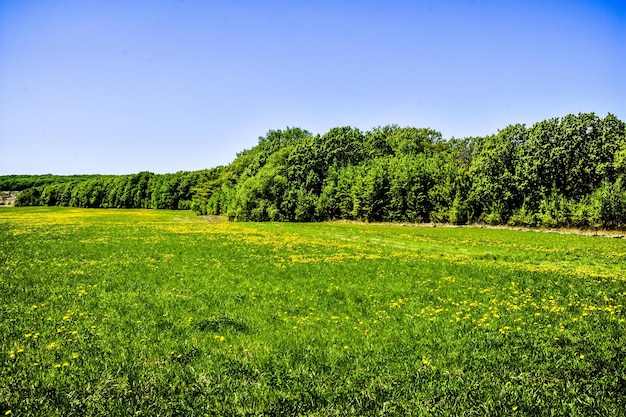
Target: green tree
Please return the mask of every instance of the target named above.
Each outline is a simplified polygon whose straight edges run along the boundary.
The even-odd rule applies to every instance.
[[[428,150],[435,148],[438,143],[442,142],[442,136],[440,132],[429,128],[399,127],[394,127],[388,136],[387,141],[394,153],[399,156],[404,155],[416,155]]]
[[[496,216],[505,221],[515,209],[519,208],[523,202],[522,192],[520,188],[520,181],[517,171],[519,163],[519,148],[527,142],[527,131],[524,125],[519,124],[508,126],[496,134],[476,139],[474,143],[474,155],[469,169],[472,185],[468,203],[476,207],[476,215]]]

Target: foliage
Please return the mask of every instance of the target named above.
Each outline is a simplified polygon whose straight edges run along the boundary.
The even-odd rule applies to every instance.
[[[142,208],[165,209],[190,209],[192,206],[193,188],[205,174],[204,170],[194,172],[181,172],[174,174],[157,175],[149,172],[143,172],[131,175],[115,176],[98,176],[85,180],[53,183],[37,187],[29,188],[19,193],[15,202],[15,206],[66,206],[86,208]]]
[[[332,128],[323,135],[314,135],[303,129],[270,130],[253,148],[242,151],[231,164],[203,171],[162,175],[147,173],[113,177],[101,177],[52,183],[24,190],[17,198],[16,205],[50,205],[111,208],[192,209],[200,214],[225,215],[234,220],[249,221],[321,221],[335,219],[468,224],[477,222],[547,227],[587,227],[626,228],[626,219],[623,213],[624,185],[626,178],[626,124],[610,114],[602,118],[591,112],[540,121],[529,128],[520,124],[510,125],[491,136],[444,140],[440,132],[427,128],[401,127],[392,124],[365,132],[349,126]]]
[[[97,178],[104,177],[108,177],[101,175],[70,175],[64,176],[58,175],[47,174],[43,175],[6,175],[0,176],[0,190],[9,191],[21,191],[29,188],[42,186],[57,183],[62,183],[75,182]]]
[[[350,127],[335,128],[320,137],[301,130],[274,131],[224,169],[222,176],[237,171],[241,175],[231,174],[230,181],[209,181],[198,186],[196,211],[205,214],[227,214],[237,220],[321,221],[332,219],[352,219],[366,221],[392,221],[466,224],[476,222],[551,227],[602,227],[621,228],[626,226],[621,213],[621,185],[626,174],[623,154],[626,147],[625,124],[610,114],[603,119],[590,113],[545,120],[527,128],[523,125],[510,125],[496,134],[483,137],[444,140],[440,133],[431,129],[390,126],[379,127],[365,133]],[[287,141],[274,139],[284,136],[291,139]],[[245,164],[247,168],[243,171],[237,167]]]

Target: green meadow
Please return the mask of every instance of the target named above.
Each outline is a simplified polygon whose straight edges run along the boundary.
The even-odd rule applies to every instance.
[[[235,223],[179,211],[38,208],[0,208],[0,415],[32,416],[227,415],[284,415],[551,416],[626,416],[626,239],[468,227],[419,227],[358,223]]]

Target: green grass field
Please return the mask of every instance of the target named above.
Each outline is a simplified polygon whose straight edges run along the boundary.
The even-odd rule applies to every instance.
[[[626,415],[626,239],[474,228],[437,228],[339,223],[312,224],[211,222],[187,212],[45,208],[0,208],[0,415],[66,416],[127,415],[502,415],[611,416]]]

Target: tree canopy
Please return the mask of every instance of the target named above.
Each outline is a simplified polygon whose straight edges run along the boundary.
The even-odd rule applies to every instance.
[[[626,227],[626,124],[611,114],[602,118],[591,112],[540,121],[529,127],[519,124],[510,125],[490,136],[446,139],[434,129],[389,125],[364,132],[349,126],[333,128],[321,136],[299,128],[271,130],[252,148],[240,152],[231,164],[202,171],[161,175],[142,173],[125,176],[99,177],[33,185],[20,193],[15,205],[65,205],[81,207],[95,207],[192,209],[201,214],[225,215],[240,221],[316,221],[347,219],[364,221],[481,223],[558,227]]]

